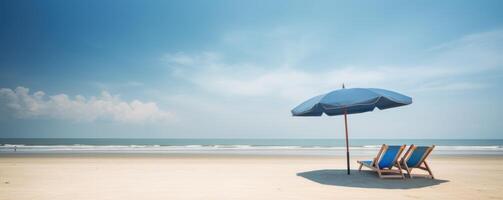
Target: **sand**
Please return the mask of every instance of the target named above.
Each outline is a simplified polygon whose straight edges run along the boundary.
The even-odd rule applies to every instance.
[[[380,180],[374,173],[353,171],[351,176],[345,174],[345,159],[341,157],[248,156],[182,155],[90,155],[0,155],[0,199],[18,200],[29,199],[51,200],[108,199],[241,199],[362,199],[503,199],[503,157],[494,156],[448,157],[431,157],[430,163],[437,179],[433,180],[424,178],[400,180]],[[352,162],[354,170],[357,166],[354,158]]]

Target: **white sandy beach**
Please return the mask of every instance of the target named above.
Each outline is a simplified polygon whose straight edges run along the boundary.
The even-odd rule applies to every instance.
[[[432,157],[430,163],[437,178],[436,180],[425,179],[387,180],[378,179],[375,174],[367,172],[359,173],[355,171],[349,176],[344,173],[345,161],[343,157],[332,158],[326,157],[260,156],[149,155],[67,155],[23,156],[1,155],[0,160],[0,199],[18,200],[29,199],[49,200],[78,199],[290,199],[464,199],[503,199],[503,157]],[[351,166],[356,170],[355,157]]]

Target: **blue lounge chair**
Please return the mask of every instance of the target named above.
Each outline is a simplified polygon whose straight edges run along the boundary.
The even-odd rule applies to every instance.
[[[411,173],[413,169],[421,169],[428,172],[430,174],[425,176],[434,179],[434,176],[429,166],[426,161],[426,159],[430,154],[434,148],[435,146],[436,145],[428,146],[419,146],[411,145],[400,161],[397,165],[401,166],[401,168],[405,169],[410,178],[413,178],[413,176],[423,176],[421,175],[412,175]]]
[[[377,172],[378,176],[381,178],[406,178],[402,172],[401,166],[397,164],[397,160],[403,151],[406,145],[397,146],[399,145],[387,145],[383,144],[380,150],[377,155],[373,160],[365,161],[356,161],[360,164],[359,171],[361,171],[362,167],[365,166]],[[395,165],[398,169],[392,169]]]

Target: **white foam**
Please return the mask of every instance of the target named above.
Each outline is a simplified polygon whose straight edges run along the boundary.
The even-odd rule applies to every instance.
[[[330,151],[345,151],[345,147],[312,146],[276,146],[272,145],[266,146],[244,145],[186,145],[172,146],[150,145],[84,145],[80,144],[68,145],[36,145],[14,144],[5,144],[0,146],[0,152],[12,152],[13,150],[27,152],[63,151],[74,152],[100,152],[117,151],[132,152],[139,151],[146,152],[150,151],[154,152],[187,151],[247,151],[251,150],[260,151],[274,151],[307,150]],[[463,151],[470,152],[503,152],[503,146],[436,146],[434,151],[446,151],[459,152]],[[354,147],[350,147],[350,150],[355,151],[367,151],[379,149],[381,145],[364,145],[366,146]]]

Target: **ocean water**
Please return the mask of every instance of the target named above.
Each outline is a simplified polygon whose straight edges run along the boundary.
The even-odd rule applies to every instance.
[[[88,138],[0,138],[0,154],[23,153],[155,153],[178,154],[182,153],[201,154],[255,154],[259,155],[268,154],[291,155],[345,155],[345,139],[136,139]],[[470,139],[464,140],[436,139],[350,139],[350,150],[353,155],[373,155],[379,149],[381,144],[395,144],[436,145],[434,154],[447,155],[503,155],[503,139],[479,140]]]

